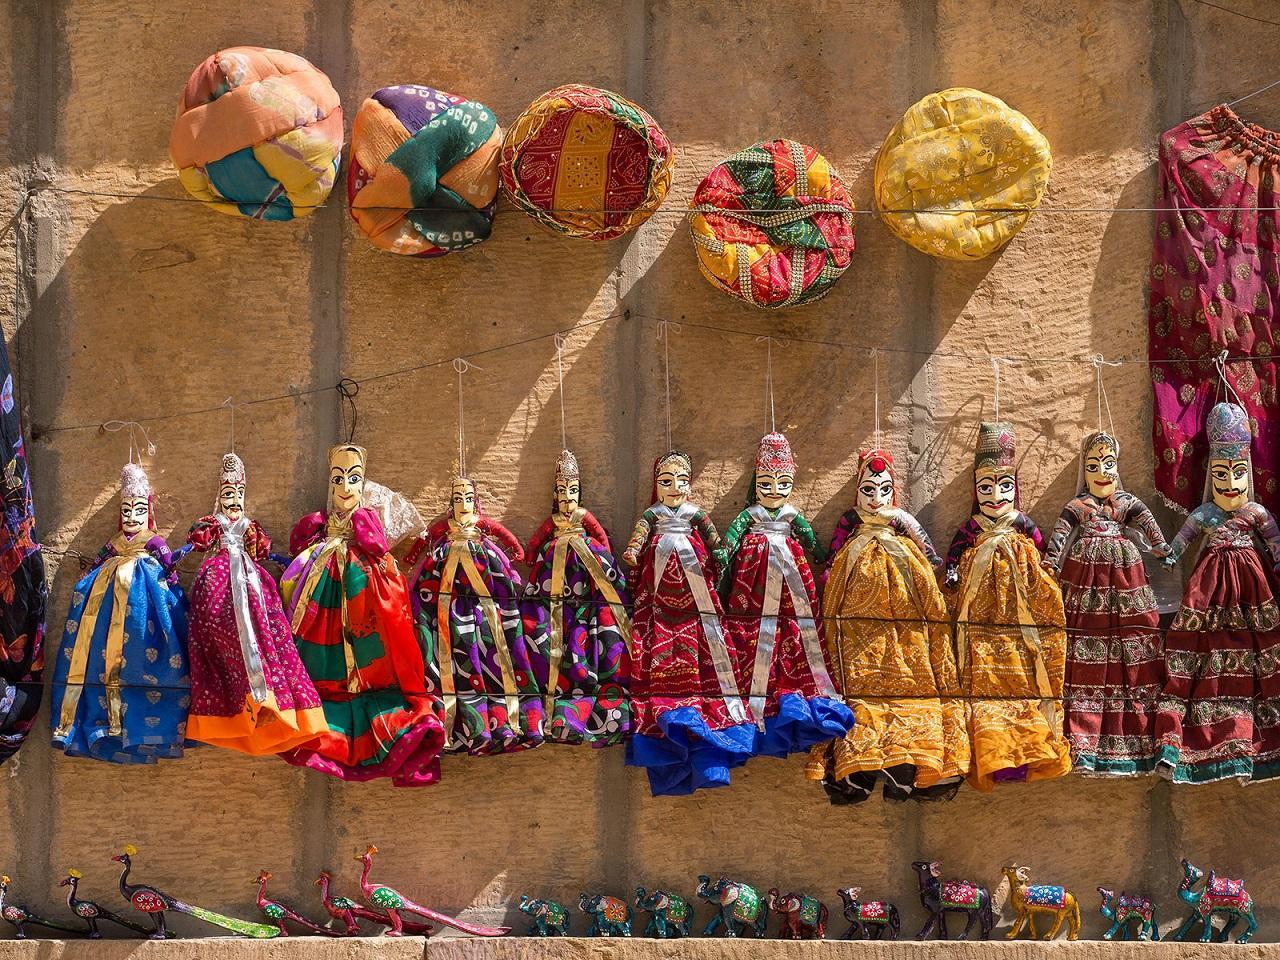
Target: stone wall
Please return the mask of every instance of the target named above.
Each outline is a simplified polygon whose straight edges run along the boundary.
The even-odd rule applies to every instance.
[[[743,502],[756,441],[765,428],[762,333],[935,351],[885,357],[882,388],[889,442],[906,467],[913,507],[944,543],[968,510],[970,449],[978,420],[991,412],[990,364],[943,354],[1144,357],[1149,214],[1038,214],[1000,256],[965,265],[920,257],[870,218],[859,217],[856,262],[823,303],[769,316],[718,295],[699,277],[682,210],[703,170],[756,139],[784,135],[817,145],[840,170],[860,208],[869,207],[874,152],[903,109],[926,92],[952,85],[978,85],[1027,114],[1050,139],[1056,160],[1047,204],[1069,207],[1148,206],[1154,196],[1156,136],[1180,119],[1274,79],[1274,28],[1186,0],[808,0],[782,7],[732,0],[718,2],[233,0],[199,6],[103,0],[7,0],[0,54],[0,305],[28,419],[39,522],[53,569],[50,649],[55,650],[77,568],[57,551],[93,552],[112,533],[124,435],[99,433],[99,422],[215,408],[225,399],[301,394],[242,410],[236,443],[250,470],[251,511],[282,539],[296,518],[324,503],[323,457],[340,419],[332,383],[542,335],[628,310],[632,314],[569,335],[565,395],[570,442],[583,464],[585,500],[616,536],[624,536],[647,497],[649,463],[663,445],[663,390],[653,316],[686,319],[750,333],[739,337],[687,327],[672,338],[673,438],[694,456],[696,495],[723,528]],[[729,789],[685,799],[654,799],[619,751],[549,748],[498,759],[445,759],[442,785],[413,792],[378,783],[354,785],[209,748],[155,769],[127,769],[54,755],[43,719],[29,745],[0,772],[0,863],[32,906],[51,906],[57,870],[81,868],[85,890],[109,899],[115,872],[107,859],[127,840],[140,845],[139,873],[202,904],[249,912],[257,869],[272,869],[277,894],[314,905],[313,876],[326,865],[354,880],[353,854],[369,840],[380,844],[379,874],[438,907],[496,920],[522,892],[568,899],[590,887],[624,893],[638,883],[692,891],[697,873],[723,871],[757,883],[822,893],[852,883],[904,905],[908,931],[919,922],[909,861],[926,856],[993,885],[1010,857],[1080,893],[1093,931],[1096,883],[1152,892],[1173,919],[1179,855],[1246,877],[1266,916],[1280,909],[1280,865],[1271,828],[1280,815],[1280,791],[1223,785],[1179,790],[1150,779],[1113,784],[1073,778],[926,806],[829,807],[795,762],[753,761]],[[208,52],[237,43],[282,47],[308,56],[332,77],[350,117],[366,94],[391,82],[422,82],[484,101],[507,123],[539,92],[569,80],[611,87],[647,106],[678,146],[675,186],[664,207],[637,235],[601,246],[552,236],[505,208],[489,241],[462,255],[414,263],[372,250],[336,201],[306,220],[277,226],[220,217],[194,204],[159,202],[182,193],[166,156],[175,101],[189,72]],[[492,512],[523,537],[544,517],[560,434],[554,346],[549,339],[479,357],[467,391],[469,463]],[[872,370],[863,351],[795,343],[774,353],[779,419],[800,458],[799,499],[824,537],[851,500],[856,450],[872,433]],[[360,393],[360,438],[371,450],[371,475],[435,512],[443,503],[454,455],[456,393],[446,365],[368,384]],[[1078,437],[1095,422],[1091,368],[1047,361],[1005,368],[1002,410],[1020,429],[1024,496],[1039,523],[1049,525],[1072,490]],[[176,538],[210,506],[229,424],[215,409],[152,424],[159,523]],[[1150,497],[1149,390],[1144,366],[1107,371],[1129,488]],[[1280,126],[1280,95],[1269,93],[1240,108],[1259,123]],[[1276,19],[1269,0],[1229,0],[1240,11]],[[15,221],[25,189],[38,190]]]

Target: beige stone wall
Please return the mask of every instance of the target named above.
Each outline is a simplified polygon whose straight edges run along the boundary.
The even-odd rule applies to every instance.
[[[1048,204],[1071,207],[1148,206],[1154,194],[1156,135],[1176,121],[1274,79],[1277,29],[1184,0],[809,0],[781,7],[748,2],[247,0],[190,5],[120,0],[8,0],[0,44],[0,305],[27,410],[39,521],[54,570],[49,650],[56,649],[76,568],[55,551],[95,551],[114,529],[114,494],[127,443],[95,425],[298,391],[299,398],[249,406],[238,419],[238,448],[250,468],[251,510],[283,541],[294,519],[323,504],[322,458],[340,423],[333,382],[538,336],[630,309],[633,318],[583,328],[570,336],[565,404],[591,507],[619,538],[646,502],[649,464],[663,443],[661,369],[651,315],[709,323],[748,333],[735,337],[687,327],[672,339],[673,438],[696,458],[696,494],[723,527],[739,509],[764,416],[763,333],[951,353],[1144,356],[1149,215],[1039,214],[1000,256],[969,265],[918,256],[870,218],[859,218],[856,262],[823,303],[773,316],[720,297],[698,275],[682,209],[703,170],[760,137],[789,136],[817,145],[841,171],[860,209],[869,206],[873,154],[908,104],[934,88],[973,84],[1010,101],[1046,133],[1056,157]],[[832,809],[794,761],[755,760],[730,789],[684,799],[655,799],[618,751],[547,748],[510,758],[445,760],[443,784],[423,791],[340,783],[277,763],[204,748],[161,768],[131,770],[52,754],[44,719],[22,754],[0,772],[0,862],[28,903],[51,907],[57,871],[79,866],[88,891],[110,900],[118,845],[138,843],[140,873],[199,903],[249,912],[257,869],[271,868],[277,894],[314,906],[313,875],[326,865],[354,880],[353,852],[376,840],[380,875],[436,906],[496,920],[522,892],[570,899],[587,887],[625,893],[638,882],[690,892],[700,871],[823,894],[852,883],[901,903],[909,933],[920,922],[909,861],[925,856],[992,885],[1009,857],[1080,893],[1093,932],[1096,883],[1148,890],[1174,919],[1177,858],[1184,854],[1248,879],[1265,917],[1280,915],[1277,790],[1061,780],[933,805]],[[644,103],[679,147],[675,186],[664,208],[635,236],[600,246],[551,236],[505,209],[489,242],[462,255],[416,263],[374,251],[354,230],[339,201],[298,223],[260,225],[153,198],[182,195],[166,156],[174,102],[191,68],[211,51],[244,42],[304,53],[331,75],[350,117],[366,94],[391,82],[422,82],[480,99],[508,123],[537,93],[564,81],[599,83]],[[553,344],[547,339],[480,357],[467,385],[469,462],[493,513],[526,537],[545,514],[559,427]],[[987,361],[896,353],[885,359],[883,405],[916,511],[943,544],[967,511],[970,450],[977,421],[992,410]],[[779,419],[800,458],[799,498],[824,537],[851,498],[855,451],[872,433],[872,382],[865,352],[795,343],[775,353]],[[370,447],[372,476],[437,510],[455,457],[453,371],[441,366],[367,385],[360,394],[360,440]],[[1076,442],[1093,417],[1092,370],[1079,364],[1035,363],[1006,368],[1002,411],[1019,425],[1029,510],[1049,525],[1074,484]],[[176,538],[211,505],[227,417],[206,411],[151,425],[160,524]],[[1107,373],[1131,490],[1151,494],[1147,371],[1138,364]],[[11,222],[25,189],[44,182],[123,198],[40,191],[18,222],[22,258],[15,264]],[[1280,95],[1267,94],[1241,108],[1260,123],[1280,126]],[[1277,19],[1270,0],[1230,0],[1238,10]]]

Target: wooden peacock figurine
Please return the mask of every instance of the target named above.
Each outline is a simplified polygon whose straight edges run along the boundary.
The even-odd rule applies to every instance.
[[[315,882],[320,888],[323,905],[330,915],[344,923],[348,936],[359,936],[360,930],[357,918],[363,919],[387,928],[393,927],[393,922],[385,911],[372,909],[346,897],[329,895],[333,875],[323,870]],[[402,919],[402,928],[404,933],[414,936],[429,936],[434,929],[431,925]]]
[[[127,844],[123,853],[111,859],[123,865],[119,880],[120,892],[135,910],[150,915],[156,927],[150,935],[151,939],[165,939],[168,935],[165,923],[165,912],[170,910],[191,916],[241,936],[257,939],[270,939],[280,936],[280,930],[274,926],[236,919],[186,903],[168,895],[149,885],[130,883],[131,857],[137,854],[137,849],[131,844]]]
[[[266,897],[266,884],[273,877],[269,871],[261,870],[255,882],[258,887],[256,902],[261,913],[278,927],[280,936],[289,936],[285,921],[292,922],[317,935],[332,937],[343,937],[351,934],[334,930],[317,924],[278,900]]]
[[[83,931],[69,925],[43,918],[23,906],[9,902],[8,891],[11,883],[10,876],[0,874],[0,917],[14,926],[17,932],[16,939],[27,939],[26,926],[31,925],[81,936]]]
[[[410,900],[395,890],[385,885],[371,883],[369,879],[373,855],[378,851],[376,845],[369,845],[365,853],[357,858],[363,865],[360,883],[362,892],[370,906],[385,910],[392,922],[392,928],[387,932],[387,936],[400,936],[405,932],[403,922],[399,915],[401,911],[411,913],[475,936],[490,937],[504,936],[510,932],[509,927],[491,927],[465,922],[426,908]]]
[[[102,935],[99,929],[99,921],[106,921],[145,935],[151,932],[146,927],[131,920],[124,918],[93,901],[80,898],[78,894],[78,882],[82,879],[82,875],[77,869],[68,870],[67,876],[58,885],[68,887],[67,902],[69,907],[74,914],[85,921],[88,927],[88,935],[90,939],[100,939]]]

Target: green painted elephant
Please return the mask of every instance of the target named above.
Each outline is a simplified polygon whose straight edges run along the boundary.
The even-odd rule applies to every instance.
[[[644,930],[645,936],[665,939],[687,937],[691,934],[692,908],[688,901],[677,895],[658,890],[647,892],[643,885],[636,888],[635,905],[640,909],[650,913],[651,917]]]
[[[592,917],[592,922],[587,936],[612,936],[631,937],[632,908],[625,901],[606,895],[581,893],[579,906],[582,911]]]
[[[731,880],[722,876],[713,882],[709,876],[700,875],[696,896],[718,906],[718,910],[703,930],[703,936],[712,936],[718,927],[724,924],[726,937],[738,937],[750,929],[756,938],[764,938],[767,929],[769,910],[758,892],[747,884]]]
[[[530,935],[542,937],[555,936],[565,936],[569,935],[570,921],[568,912],[564,906],[554,901],[529,897],[522,894],[520,898],[519,910],[531,918]]]

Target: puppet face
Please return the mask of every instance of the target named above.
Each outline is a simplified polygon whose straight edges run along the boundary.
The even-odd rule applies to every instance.
[[[857,490],[856,503],[858,509],[870,512],[877,512],[893,506],[895,481],[887,465],[881,461],[882,468],[878,470],[871,464],[862,472]]]
[[[789,499],[794,485],[794,476],[785,472],[765,472],[755,474],[755,495],[758,502],[769,510],[777,509],[785,505]]]
[[[567,480],[557,479],[555,486],[555,500],[558,512],[565,516],[569,516],[578,508],[580,500],[580,479],[575,478]]]
[[[1212,459],[1209,463],[1210,482],[1213,502],[1223,510],[1229,512],[1237,510],[1247,502],[1251,468],[1250,460],[1244,459],[1232,460]]]
[[[975,493],[980,512],[990,519],[998,519],[1014,511],[1016,498],[1016,476],[1012,468],[1002,467],[987,467],[975,471]]]
[[[675,510],[685,503],[690,494],[690,472],[683,462],[677,459],[672,459],[662,463],[659,467],[655,481],[659,502]]]
[[[477,518],[477,510],[475,488],[471,481],[464,479],[460,479],[453,484],[451,492],[451,509],[454,520],[461,524],[474,523]]]
[[[131,537],[137,534],[149,526],[150,512],[150,505],[147,498],[126,498],[121,500],[120,507],[121,528],[122,532]]]
[[[1084,475],[1088,493],[1101,500],[1108,498],[1116,491],[1118,484],[1118,454],[1110,443],[1100,442],[1090,446],[1085,454]]]
[[[364,482],[364,460],[358,451],[346,447],[337,449],[332,455],[330,462],[330,503],[332,508],[344,515],[348,515],[361,505]]]
[[[238,521],[244,514],[245,485],[236,483],[226,482],[220,485],[218,497],[218,511],[232,521]]]

